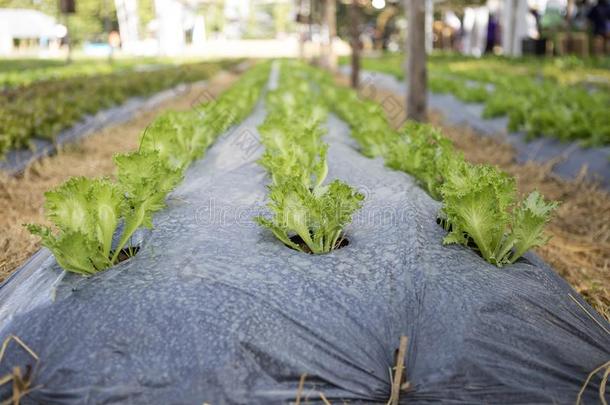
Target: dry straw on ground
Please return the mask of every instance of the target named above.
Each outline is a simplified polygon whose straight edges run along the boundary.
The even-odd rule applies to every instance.
[[[4,341],[0,348],[0,364],[1,364],[9,344],[13,342],[31,357],[34,364],[27,364],[23,372],[21,367],[17,366],[13,366],[11,372],[0,377],[0,387],[10,384],[12,394],[10,398],[0,403],[0,405],[20,405],[21,399],[31,392],[41,387],[32,385],[39,365],[40,358],[33,350],[18,337],[10,334]]]
[[[38,223],[45,222],[43,208],[44,192],[60,184],[71,176],[89,176],[93,177],[114,175],[114,166],[112,158],[115,153],[137,149],[139,135],[154,118],[164,110],[188,110],[199,100],[215,96],[233,82],[237,76],[224,71],[212,79],[208,84],[191,86],[188,91],[164,103],[153,110],[143,112],[131,121],[104,129],[74,144],[64,147],[55,155],[41,160],[31,165],[22,175],[15,178],[0,172],[0,230],[0,282],[19,266],[40,247],[38,238],[31,235],[21,224],[27,223]]]

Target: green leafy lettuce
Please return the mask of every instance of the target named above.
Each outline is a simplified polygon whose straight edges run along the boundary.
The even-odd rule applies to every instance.
[[[326,119],[327,109],[320,99],[320,93],[313,90],[307,76],[308,70],[303,65],[284,63],[280,72],[278,88],[267,95],[266,106],[269,113],[265,121],[259,128],[265,151],[259,162],[268,172],[272,180],[269,190],[269,207],[274,216],[270,219],[261,216],[254,219],[261,225],[270,229],[276,237],[286,245],[303,252],[318,254],[328,252],[338,247],[343,237],[343,228],[351,221],[353,213],[361,207],[364,196],[346,184],[336,180],[327,185],[323,185],[328,173],[327,156],[328,145],[322,141],[323,132],[321,125]]]
[[[462,155],[453,149],[452,142],[431,125],[409,121],[401,129],[399,135],[388,149],[385,161],[389,167],[408,173],[415,177],[429,194],[437,200],[441,200],[440,188],[444,182],[448,168],[454,159],[463,160]]]
[[[328,252],[338,247],[343,236],[343,228],[351,222],[353,214],[361,208],[364,196],[345,183],[336,180],[325,186],[318,188],[314,193],[297,179],[290,179],[279,185],[269,185],[269,197],[270,201],[268,205],[273,214],[272,219],[257,216],[256,221],[261,225],[270,229],[277,238],[285,244],[297,250],[309,253],[319,254]],[[290,239],[292,235],[298,235],[307,248]]]
[[[134,152],[115,156],[114,160],[118,170],[118,185],[123,194],[125,201],[123,212],[124,222],[124,228],[112,258],[112,263],[116,262],[121,249],[125,246],[138,228],[142,226],[152,228],[152,215],[165,207],[165,197],[182,179],[182,171],[168,166],[164,160],[160,158],[159,153],[155,152]]]
[[[112,265],[110,255],[112,247],[112,239],[123,209],[123,200],[117,185],[106,179],[90,179],[82,177],[74,177],[56,189],[45,193],[46,200],[45,209],[48,218],[60,231],[55,233],[50,227],[35,225],[27,225],[30,232],[41,237],[43,245],[51,250],[59,263],[64,269],[85,275],[89,275]]]
[[[552,211],[558,206],[557,202],[546,202],[538,192],[534,191],[523,201],[516,203],[516,186],[513,178],[492,166],[482,165],[473,165],[463,161],[454,161],[441,190],[443,201],[442,214],[444,215],[449,233],[444,240],[445,244],[456,243],[466,245],[473,241],[483,258],[489,262],[498,266],[513,263],[529,249],[544,244],[548,240],[543,233],[543,229],[550,219]]]

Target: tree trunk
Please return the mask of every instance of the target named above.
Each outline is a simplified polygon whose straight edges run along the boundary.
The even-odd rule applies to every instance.
[[[357,89],[359,85],[360,61],[360,38],[359,25],[360,21],[359,16],[359,8],[357,0],[352,0],[352,1],[349,7],[350,33],[350,41],[352,50],[351,61],[351,86]]]
[[[305,59],[305,38],[306,34],[304,24],[302,20],[298,20],[297,27],[299,50],[299,59],[304,62]],[[303,0],[298,0],[297,7],[298,16],[303,17]]]
[[[327,41],[324,58],[324,64],[326,68],[332,71],[336,70],[337,63],[336,56],[334,53],[333,43],[336,36],[336,0],[325,0],[324,19],[328,36]]]
[[[408,25],[407,52],[407,76],[408,80],[407,101],[407,118],[413,120],[421,122],[426,121],[427,99],[427,78],[426,61],[425,38],[425,2],[420,0],[405,0],[405,5],[407,9]]]

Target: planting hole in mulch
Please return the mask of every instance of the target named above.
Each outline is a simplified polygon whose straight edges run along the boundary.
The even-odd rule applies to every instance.
[[[303,251],[309,254],[313,254],[307,245],[302,239],[299,235],[295,235],[289,238],[294,243],[300,246]],[[339,249],[345,247],[349,245],[349,240],[344,236],[337,241],[337,242],[333,250]],[[290,245],[285,245],[288,247],[292,249],[293,249]]]
[[[120,263],[129,259],[133,257],[139,252],[140,248],[139,246],[132,246],[124,248],[119,252],[118,258],[118,262],[116,263]],[[111,257],[114,253],[114,251],[111,251]]]

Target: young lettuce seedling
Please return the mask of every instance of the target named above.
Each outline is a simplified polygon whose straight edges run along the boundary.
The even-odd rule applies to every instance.
[[[259,224],[270,229],[279,240],[296,250],[308,253],[319,254],[329,252],[338,247],[342,233],[344,227],[351,222],[353,214],[361,208],[364,196],[348,185],[338,180],[333,181],[329,185],[318,188],[314,194],[301,182],[297,179],[288,179],[282,184],[269,186],[269,207],[274,215],[271,220],[261,217],[254,218]],[[308,251],[290,239],[290,234],[297,234],[307,247]]]
[[[547,243],[550,237],[544,236],[543,231],[544,226],[549,222],[552,212],[559,206],[558,202],[552,201],[547,203],[539,192],[535,191],[528,195],[515,210],[511,219],[511,232],[505,242],[504,252],[511,247],[513,251],[510,258],[502,252],[499,257],[506,257],[509,263],[513,263],[528,250],[534,247],[542,246]]]
[[[261,141],[266,147],[265,151],[259,162],[270,174],[275,185],[279,185],[288,178],[298,178],[307,187],[313,189],[321,185],[327,175],[328,169],[326,158],[328,146],[321,141],[323,133],[316,118],[304,123],[289,119],[278,121],[275,114],[258,128],[261,135]]]
[[[558,202],[545,202],[538,192],[532,192],[521,204],[515,205],[516,184],[513,178],[493,167],[482,165],[473,165],[463,161],[455,161],[441,190],[443,201],[442,211],[451,230],[444,240],[445,244],[456,243],[467,245],[469,237],[474,241],[484,259],[497,266],[513,263],[529,249],[544,244],[548,240],[543,234],[543,228],[550,219],[552,211],[558,206]]]
[[[172,168],[182,169],[187,167],[199,152],[207,148],[209,141],[208,137],[200,136],[196,137],[193,135],[198,134],[196,127],[196,122],[193,118],[192,113],[176,112],[168,112],[157,118],[153,122],[142,134],[140,144],[140,151],[157,151],[160,158],[164,159]]]
[[[409,121],[400,131],[400,135],[388,150],[386,157],[386,164],[390,167],[410,174],[415,177],[432,198],[437,200],[441,199],[440,189],[446,176],[446,172],[452,160],[456,159],[463,160],[462,155],[453,148],[452,142],[431,125]]]
[[[361,100],[358,95],[354,90],[346,88],[340,88],[330,84],[324,91],[325,97],[330,107],[345,121],[349,124],[352,136],[358,143],[363,154],[368,157],[385,156],[391,141],[395,133],[390,126],[383,110],[377,103]]]
[[[182,179],[182,171],[168,166],[160,157],[158,152],[134,152],[115,156],[114,160],[118,169],[118,185],[124,196],[125,202],[123,208],[124,228],[117,246],[112,257],[112,262],[115,263],[121,250],[127,243],[137,229],[141,226],[152,229],[152,215],[165,207],[165,197]]]
[[[56,189],[45,193],[46,200],[45,209],[48,218],[60,230],[55,234],[50,227],[30,224],[26,226],[31,233],[41,237],[43,245],[53,252],[59,264],[66,270],[85,275],[93,274],[112,265],[110,254],[112,246],[112,239],[123,208],[123,200],[118,187],[107,179],[90,179],[82,177],[74,177]]]
[[[26,225],[30,232],[41,237],[43,245],[51,250],[59,264],[66,270],[85,275],[90,275],[116,264],[120,253],[140,226],[152,228],[152,214],[165,207],[164,198],[182,178],[180,169],[169,168],[156,150],[152,152],[136,152],[115,156],[115,162],[118,167],[118,183],[114,183],[107,179],[90,179],[82,177],[72,178],[56,189],[45,193],[46,200],[45,209],[48,218],[59,231],[55,233],[51,228],[38,225]],[[123,231],[119,241],[113,250],[112,241],[121,219],[123,223]]]

